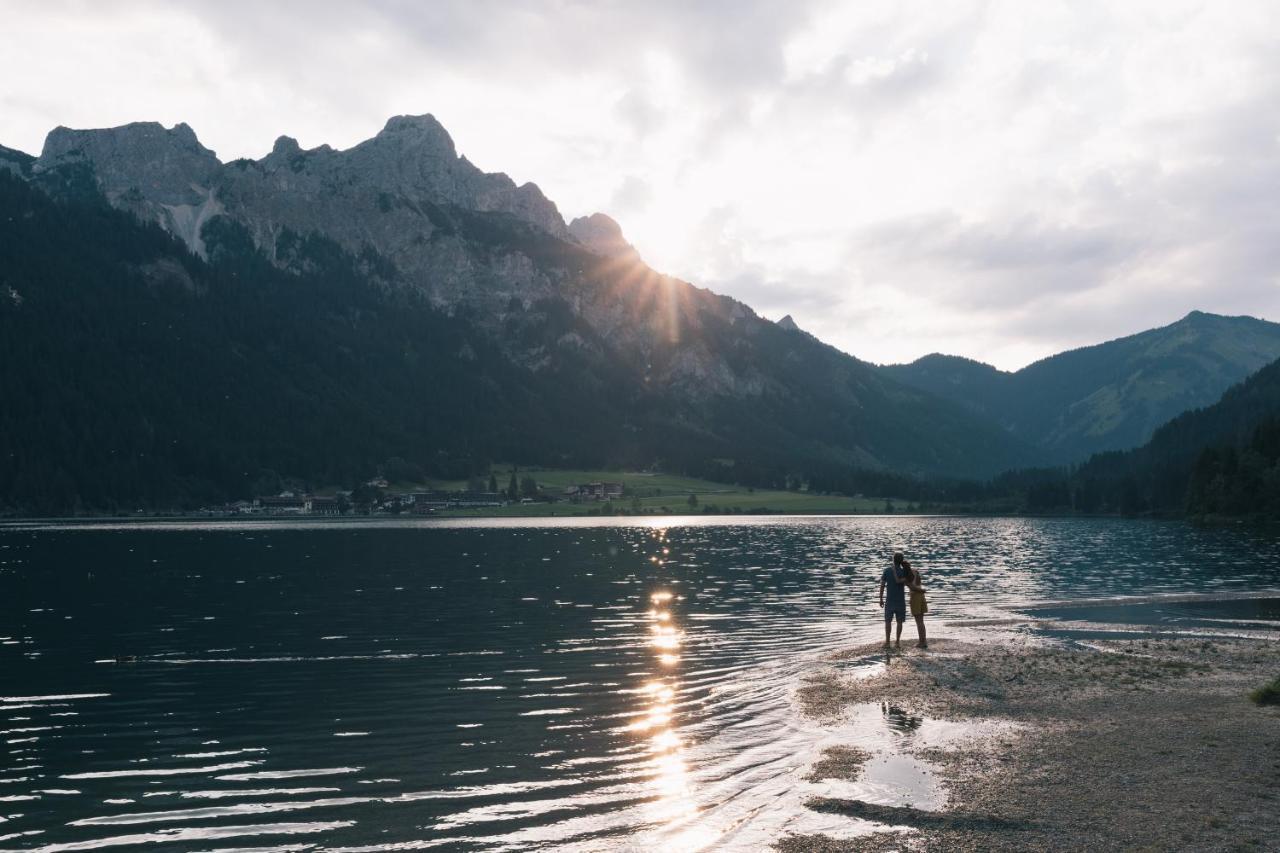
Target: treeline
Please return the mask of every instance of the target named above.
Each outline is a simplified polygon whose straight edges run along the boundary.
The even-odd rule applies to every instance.
[[[1216,516],[1280,518],[1280,360],[1227,391],[1217,404],[1182,414],[1157,430],[1147,445],[1128,451],[1098,454],[1079,467],[1020,471],[1000,476],[986,485],[987,501],[1025,512],[1211,517]]]
[[[1280,519],[1280,419],[1269,419],[1257,427],[1249,443],[1241,448],[1230,446],[1207,449],[1201,453],[1193,469],[1187,493],[1187,513],[1201,517],[1254,515]]]

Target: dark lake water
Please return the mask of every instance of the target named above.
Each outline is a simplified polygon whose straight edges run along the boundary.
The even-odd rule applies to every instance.
[[[990,616],[1040,603],[1170,592],[1259,591],[1280,588],[1280,542],[1251,533],[1154,522],[863,517],[440,523],[13,527],[0,530],[0,725],[7,745],[0,771],[0,849],[49,851],[106,849],[383,851],[430,849],[757,849],[797,825],[799,777],[830,734],[796,714],[791,697],[801,675],[834,647],[877,639],[876,581],[893,549],[905,549],[926,572],[935,637],[948,618]]]

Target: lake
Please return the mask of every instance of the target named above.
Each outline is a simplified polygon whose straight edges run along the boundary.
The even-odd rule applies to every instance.
[[[998,616],[1048,603],[1158,593],[1249,592],[1280,588],[1280,541],[1262,534],[1144,521],[890,517],[696,518],[476,520],[369,523],[118,524],[0,527],[0,718],[8,751],[0,771],[0,849],[48,851],[101,849],[329,851],[570,849],[755,849],[798,825],[798,776],[833,734],[796,714],[791,697],[798,680],[827,651],[879,637],[876,583],[893,550],[901,548],[927,573],[933,636],[946,635],[946,619]]]

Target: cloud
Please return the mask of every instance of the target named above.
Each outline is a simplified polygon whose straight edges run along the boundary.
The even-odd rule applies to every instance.
[[[943,349],[1012,367],[1054,351],[1172,321],[1193,308],[1280,318],[1280,112],[1280,21],[1262,0],[1217,4],[1193,0],[1032,4],[962,0],[956,3],[727,0],[633,4],[480,0],[337,2],[71,2],[8,2],[0,53],[0,143],[34,151],[52,125],[101,126],[142,119],[189,123],[224,158],[263,155],[279,133],[343,148],[371,136],[391,114],[433,112],[473,163],[539,184],[568,216],[610,211],[646,259],[663,270],[743,299],[767,316],[793,315],[801,326],[860,357],[889,362]]]
[[[629,125],[637,136],[645,136],[660,125],[664,119],[663,111],[649,101],[645,95],[634,89],[628,91],[618,99],[615,108],[622,120]]]
[[[608,206],[610,211],[624,217],[629,214],[642,212],[650,205],[654,197],[653,187],[646,180],[630,174],[622,182],[614,192]]]

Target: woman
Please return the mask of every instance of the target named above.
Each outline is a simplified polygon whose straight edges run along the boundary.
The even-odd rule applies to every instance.
[[[918,629],[919,640],[917,644],[918,648],[927,648],[926,631],[924,623],[924,615],[928,610],[920,573],[912,568],[911,564],[904,560],[902,566],[906,586],[909,591],[909,607]]]

